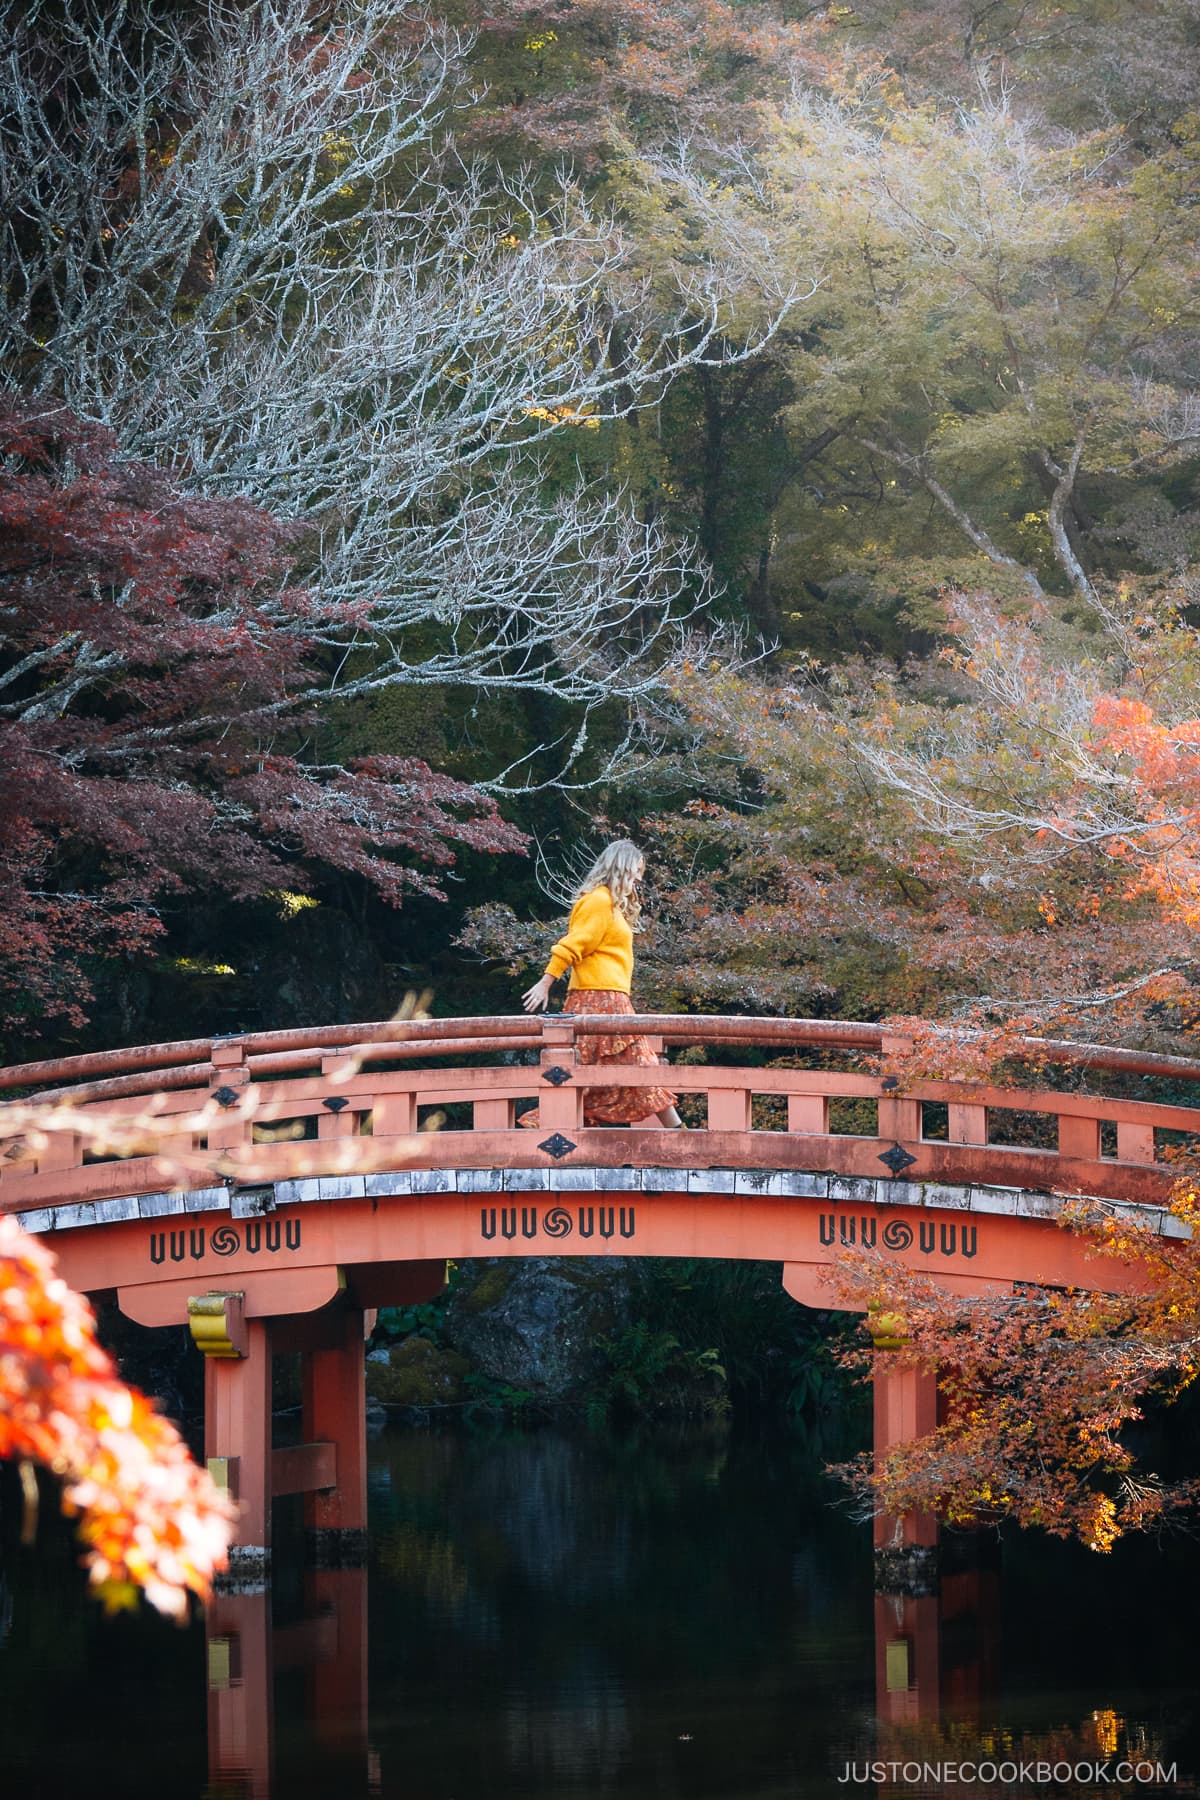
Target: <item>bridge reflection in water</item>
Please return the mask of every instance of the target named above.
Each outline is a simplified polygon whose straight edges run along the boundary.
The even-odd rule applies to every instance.
[[[275,1753],[275,1677],[298,1671],[304,1679],[304,1717],[311,1722],[313,1748],[334,1790],[356,1796],[372,1790],[368,1727],[367,1571],[363,1567],[304,1571],[302,1616],[278,1626],[272,1622],[272,1591],[266,1583],[248,1584],[241,1592],[219,1591],[206,1610],[209,1778],[224,1793],[233,1782],[249,1800],[266,1800],[271,1793]]]
[[[86,1597],[68,1530],[6,1560],[7,1602],[0,1587],[0,1727],[12,1793],[61,1800],[87,1793],[161,1800],[165,1779],[180,1800],[462,1800],[704,1800],[827,1800],[847,1764],[1141,1754],[1180,1764],[1176,1792],[1195,1792],[1200,1713],[1192,1669],[1200,1571],[1190,1547],[1127,1543],[1104,1559],[1031,1533],[1004,1536],[1002,1619],[995,1539],[944,1536],[939,1593],[873,1597],[867,1527],[850,1519],[821,1469],[853,1451],[867,1429],[861,1414],[853,1432],[836,1438],[660,1426],[621,1434],[542,1429],[388,1430],[370,1444],[370,1566],[347,1571],[300,1568],[298,1502],[280,1517],[273,1582],[219,1597],[187,1633],[149,1613],[106,1620]],[[941,1793],[901,1781],[894,1792]]]
[[[302,1616],[274,1625],[271,1588],[265,1583],[217,1595],[206,1612],[209,1778],[214,1791],[244,1800],[264,1800],[293,1791],[291,1779],[279,1780],[275,1744],[275,1681],[299,1672],[304,1684],[303,1712],[312,1740],[305,1791],[342,1792],[351,1800],[382,1791],[382,1771],[369,1734],[367,1571],[361,1568],[305,1571]],[[911,1728],[952,1722],[974,1728],[996,1696],[1000,1611],[998,1548],[993,1540],[965,1532],[949,1539],[937,1593],[914,1595],[876,1593],[874,1602],[875,1722],[871,1754],[885,1759],[907,1756]]]
[[[961,1722],[978,1723],[984,1703],[996,1698],[1001,1593],[998,1547],[993,1538],[975,1533],[943,1534],[937,1592],[910,1595],[877,1592],[874,1601],[876,1716],[879,1725],[939,1724],[945,1714]]]

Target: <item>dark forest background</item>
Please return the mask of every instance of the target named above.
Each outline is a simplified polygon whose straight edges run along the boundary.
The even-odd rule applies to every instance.
[[[652,875],[638,991],[647,1007],[1009,1021],[1184,1044],[1192,1028],[1192,719],[1197,449],[1195,6],[1107,1],[832,5],[532,3],[423,12],[372,4],[274,20],[258,7],[11,8],[6,29],[3,496],[6,655],[0,716],[11,780],[2,845],[9,1057],[247,1028],[386,1017],[412,992],[441,1014],[510,1010],[562,912],[553,881],[619,831],[646,844]]]

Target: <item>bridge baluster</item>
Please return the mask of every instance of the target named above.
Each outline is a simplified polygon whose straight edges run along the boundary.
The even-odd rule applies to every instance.
[[[1058,1149],[1061,1156],[1093,1160],[1098,1160],[1101,1153],[1100,1119],[1060,1114],[1058,1120]]]
[[[473,1128],[478,1131],[507,1130],[514,1125],[514,1103],[512,1099],[503,1096],[498,1098],[478,1099],[473,1102]]]
[[[570,1132],[582,1129],[582,1106],[583,1090],[572,1085],[553,1089],[548,1088],[539,1091],[538,1117],[541,1125],[551,1132],[558,1131]]]
[[[829,1097],[823,1094],[789,1094],[787,1098],[788,1110],[788,1132],[829,1135]]]
[[[1154,1126],[1117,1120],[1117,1154],[1120,1161],[1150,1164],[1156,1162],[1156,1152]]]
[[[48,1140],[37,1155],[36,1168],[37,1173],[71,1170],[81,1166],[83,1150],[83,1138],[74,1132],[55,1132],[48,1134]],[[25,1173],[29,1165],[18,1164],[17,1173]]]
[[[881,1095],[878,1102],[878,1135],[883,1138],[919,1140],[922,1135],[921,1103],[915,1100],[887,1095]]]
[[[374,1096],[372,1108],[374,1137],[406,1136],[415,1133],[417,1128],[417,1098],[414,1091],[378,1094]]]
[[[219,1108],[208,1124],[207,1136],[209,1152],[236,1150],[246,1143],[250,1135],[248,1118],[245,1103],[249,1089],[250,1075],[242,1039],[216,1040],[211,1046],[209,1089]],[[227,1101],[226,1095],[235,1096]]]
[[[353,1059],[344,1055],[329,1055],[321,1057],[321,1076],[329,1082],[329,1098],[349,1098],[348,1090],[354,1065]],[[318,1115],[318,1136],[320,1140],[353,1136],[355,1116],[353,1108],[349,1105],[334,1112],[325,1107]]]
[[[557,1085],[539,1080],[538,1116],[541,1124],[551,1131],[577,1132],[583,1125],[583,1090],[570,1081]],[[571,1072],[578,1066],[573,1020],[559,1016],[541,1021],[543,1046],[539,1056],[541,1070],[559,1067]]]
[[[748,1131],[751,1127],[751,1094],[747,1088],[715,1087],[708,1090],[707,1114],[707,1126],[710,1131]]]
[[[985,1146],[988,1141],[988,1108],[978,1104],[949,1102],[948,1107],[948,1141],[952,1143]]]
[[[923,1134],[921,1102],[895,1093],[881,1093],[878,1100],[878,1134],[880,1138],[920,1140]],[[903,1059],[911,1053],[912,1047],[910,1040],[885,1033],[880,1045],[885,1071],[903,1063]]]

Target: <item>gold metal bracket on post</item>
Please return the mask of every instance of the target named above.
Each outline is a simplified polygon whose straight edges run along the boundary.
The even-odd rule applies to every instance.
[[[240,1292],[211,1292],[206,1294],[189,1297],[187,1302],[188,1324],[194,1342],[206,1357],[230,1359],[246,1357],[247,1339],[244,1315],[244,1295]]]
[[[877,1304],[869,1307],[865,1324],[876,1351],[885,1351],[898,1349],[909,1340],[907,1322],[902,1314],[885,1310]]]
[[[909,1691],[913,1684],[911,1665],[911,1648],[907,1638],[897,1638],[887,1642],[885,1648],[885,1670],[886,1692],[892,1693]]]
[[[216,1487],[235,1502],[238,1498],[240,1460],[239,1456],[214,1456],[206,1459],[206,1468]]]

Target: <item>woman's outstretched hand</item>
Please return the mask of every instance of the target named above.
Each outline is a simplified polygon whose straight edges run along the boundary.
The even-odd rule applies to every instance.
[[[549,974],[545,974],[523,994],[523,1006],[528,1013],[544,1009],[548,1002],[553,979]]]

